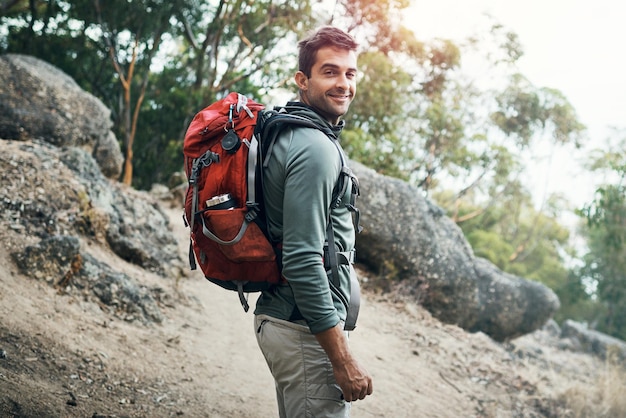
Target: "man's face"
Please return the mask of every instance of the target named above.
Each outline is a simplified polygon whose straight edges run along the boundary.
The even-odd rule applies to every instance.
[[[356,92],[357,59],[354,51],[326,47],[318,50],[315,62],[311,70],[310,78],[300,71],[296,74],[295,78],[299,88],[302,101],[313,108],[330,123],[334,125],[339,122],[339,118],[347,112]]]

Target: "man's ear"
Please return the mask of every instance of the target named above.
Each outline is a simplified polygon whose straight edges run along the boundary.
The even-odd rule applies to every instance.
[[[308,88],[308,78],[302,71],[298,71],[295,75],[294,78],[297,85],[300,90],[306,91]]]

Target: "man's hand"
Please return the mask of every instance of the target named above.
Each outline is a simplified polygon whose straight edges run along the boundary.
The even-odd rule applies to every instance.
[[[333,363],[333,369],[336,380],[342,390],[344,398],[346,401],[350,402],[363,399],[368,395],[372,395],[373,389],[372,378],[364,368],[354,359],[351,361],[341,364],[337,368]]]
[[[339,325],[315,335],[318,341],[327,354],[332,364],[335,378],[343,393],[344,399],[348,402],[364,399],[368,395],[373,394],[373,387],[372,378],[369,374],[357,361],[350,352],[347,340],[339,323]]]

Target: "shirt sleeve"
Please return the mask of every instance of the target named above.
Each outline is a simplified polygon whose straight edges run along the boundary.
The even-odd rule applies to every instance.
[[[339,322],[339,316],[333,302],[327,276],[323,264],[323,247],[326,237],[326,231],[333,189],[339,176],[341,164],[336,147],[324,134],[316,130],[298,127],[294,132],[285,167],[285,176],[283,210],[283,274],[292,289],[296,305],[314,334],[333,327]]]

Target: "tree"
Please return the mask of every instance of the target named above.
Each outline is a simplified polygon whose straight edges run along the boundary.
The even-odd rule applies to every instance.
[[[316,22],[309,1],[296,2],[282,1],[221,1],[220,2],[191,1],[176,14],[168,46],[169,52],[162,53],[163,68],[159,73],[153,75],[142,111],[142,117],[149,122],[149,128],[138,132],[136,160],[139,178],[135,179],[134,186],[147,189],[155,182],[167,182],[172,173],[182,169],[182,141],[187,127],[196,112],[231,91],[239,91],[260,101],[267,97],[267,93],[284,85],[287,73],[292,74],[296,64],[294,59],[296,34],[308,29]]]
[[[87,29],[85,24],[70,14],[71,4],[66,1],[17,1],[0,15],[0,23],[5,30],[8,36],[0,41],[3,52],[12,52],[33,55],[60,68],[73,78],[83,88],[102,98],[103,93],[109,91],[113,84],[107,64],[105,51],[86,34]],[[82,65],[75,65],[78,61]]]
[[[264,89],[284,83],[284,77],[295,65],[293,58],[295,50],[286,46],[293,45],[297,35],[309,29],[316,23],[309,1],[294,2],[290,1],[249,0],[223,1],[216,2],[193,1],[190,7],[184,8],[177,16],[177,34],[185,40],[183,60],[192,70],[192,88],[197,91],[204,90],[203,99],[207,103],[239,86],[244,83],[249,87],[253,84],[259,88]]]
[[[294,56],[296,35],[310,28],[316,21],[309,1],[300,2],[260,0],[217,1],[183,0],[168,1],[156,0],[124,1],[81,0],[72,2],[59,1],[2,2],[2,24],[9,32],[8,38],[0,41],[3,50],[31,54],[56,65],[73,77],[84,88],[101,98],[112,111],[116,133],[122,141],[126,157],[123,181],[148,188],[154,181],[165,181],[174,165],[163,164],[162,159],[181,161],[180,150],[185,129],[194,113],[233,88],[255,97],[263,95],[270,89],[285,84],[285,73],[295,66]],[[139,157],[139,173],[133,172],[135,154]],[[156,116],[160,108],[173,111]],[[154,124],[143,123],[144,117]],[[152,82],[159,88],[150,88]]]
[[[172,16],[178,11],[181,3],[174,1],[159,1],[151,0],[128,2],[123,0],[102,2],[98,0],[94,0],[92,9],[88,6],[80,11],[85,18],[86,23],[97,24],[101,34],[100,41],[104,42],[122,90],[120,112],[120,128],[125,149],[125,159],[122,182],[131,186],[133,175],[133,148],[141,109],[150,76],[152,62],[160,46],[163,35],[169,29]],[[133,102],[132,92],[136,89],[136,97]]]
[[[112,0],[107,2],[82,0],[73,2],[61,1],[29,2],[30,7],[19,12],[18,19],[9,24],[10,35],[7,49],[37,56],[62,68],[86,89],[101,97],[113,112],[117,133],[122,136],[126,156],[124,170],[123,182],[129,185],[132,181],[133,144],[139,121],[140,111],[149,79],[152,62],[160,46],[163,34],[170,30],[170,20],[176,10],[182,6],[183,1],[161,1],[149,0],[129,2],[124,0]],[[115,83],[119,83],[120,93],[115,90]],[[75,65],[77,59],[81,62],[80,66]],[[30,22],[26,27],[22,22]],[[111,67],[106,68],[107,61]]]
[[[410,95],[388,93],[409,88],[411,81],[410,75],[393,64],[391,60],[379,51],[363,52],[359,57],[360,85],[367,88],[357,88],[357,95],[346,118],[348,127],[343,135],[344,148],[351,157],[383,174],[401,178],[407,178],[402,169],[414,156],[408,142],[404,140],[403,135],[407,120],[401,109],[406,109],[410,100]]]
[[[583,128],[570,104],[559,91],[535,87],[516,71],[515,63],[523,53],[516,35],[494,23],[487,38],[472,38],[462,45],[457,45],[448,40],[438,39],[419,43],[394,20],[395,6],[403,2],[380,2],[392,12],[385,16],[371,1],[353,2],[363,10],[371,8],[376,20],[372,23],[365,12],[344,18],[358,37],[365,40],[365,52],[360,55],[359,64],[362,76],[359,89],[350,113],[346,117],[349,126],[342,136],[349,155],[382,173],[410,181],[432,196],[462,228],[476,252],[511,273],[538,280],[555,287],[567,281],[568,273],[563,264],[565,255],[572,252],[567,246],[569,233],[555,220],[566,204],[557,196],[547,197],[539,209],[535,208],[529,192],[522,181],[526,167],[520,156],[529,152],[533,144],[551,141],[556,144],[581,144]],[[465,74],[461,65],[461,56],[479,52],[490,78],[497,74],[499,83],[486,84]]]
[[[580,271],[580,280],[592,283],[597,287],[595,295],[602,309],[593,320],[599,330],[626,340],[626,138],[621,132],[614,132],[617,140],[609,141],[607,148],[592,153],[590,167],[597,174],[604,174],[606,180],[600,184],[596,191],[594,200],[583,207],[578,213],[586,220],[586,225],[582,230],[587,238],[589,249],[583,258],[584,264]]]

